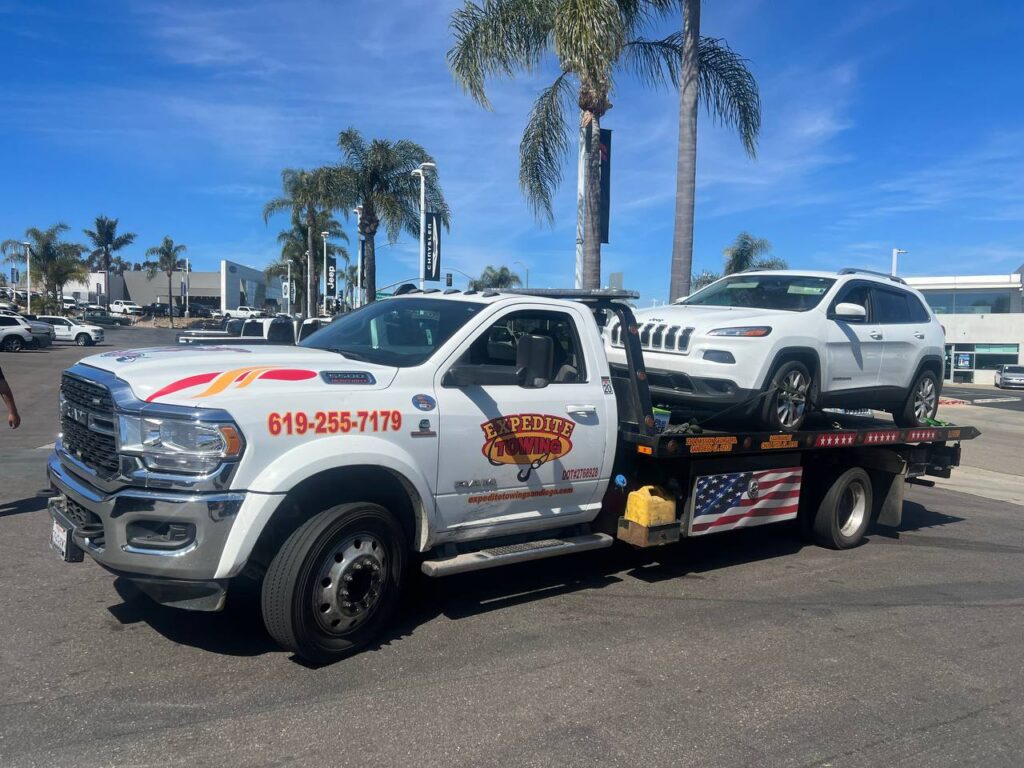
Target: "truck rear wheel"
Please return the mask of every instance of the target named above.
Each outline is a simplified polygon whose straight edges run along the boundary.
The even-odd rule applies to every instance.
[[[406,556],[403,532],[395,518],[384,507],[367,503],[348,503],[333,507],[314,516],[291,534],[273,559],[264,578],[261,603],[264,622],[269,633],[278,644],[313,663],[328,663],[358,650],[373,640],[389,619],[397,603],[404,573]]]
[[[872,487],[870,478],[866,471],[857,466],[845,471],[837,477],[822,499],[814,518],[813,527],[814,540],[821,546],[837,549],[851,548],[860,544],[870,524],[873,508]]]

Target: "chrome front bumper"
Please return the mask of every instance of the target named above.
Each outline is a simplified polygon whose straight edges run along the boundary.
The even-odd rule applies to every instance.
[[[68,513],[69,500],[96,518],[91,525],[74,525],[73,541],[98,563],[115,573],[145,581],[149,578],[195,581],[212,580],[236,516],[245,498],[245,493],[224,492],[214,493],[175,492],[131,488],[105,493],[91,486],[61,463],[56,451],[48,459],[47,472],[51,484],[61,494],[48,500],[49,510],[74,523],[74,516]],[[134,546],[129,542],[128,529],[131,524],[145,521],[177,523],[194,526],[194,536],[180,548],[175,549]],[[98,526],[102,526],[102,535],[97,535]]]

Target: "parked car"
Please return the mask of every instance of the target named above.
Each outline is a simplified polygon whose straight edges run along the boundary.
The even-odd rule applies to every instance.
[[[225,332],[196,331],[183,333],[178,336],[178,344],[241,344],[250,345],[273,344],[292,345],[296,343],[295,324],[290,320],[275,318],[252,318],[247,320],[235,319],[227,321]]]
[[[18,308],[17,304],[11,301],[0,300],[0,308],[11,312],[16,313]]]
[[[727,276],[675,304],[637,312],[638,334],[653,399],[669,406],[682,405],[756,416],[764,429],[798,431],[810,410],[820,408],[874,408],[889,411],[900,426],[919,426],[936,415],[943,371],[944,331],[920,294],[899,279],[863,270],[845,269],[838,272],[754,271]],[[625,363],[622,329],[615,322],[606,329],[605,340],[611,363],[620,369]]]
[[[240,306],[235,309],[228,309],[224,311],[224,316],[230,318],[240,318],[244,319],[255,318],[261,318],[266,317],[266,312],[250,306]]]
[[[190,303],[188,305],[188,311],[191,318],[213,318],[213,309],[207,305]]]
[[[103,310],[87,310],[80,315],[77,319],[84,323],[102,326],[127,326],[131,324],[131,320],[129,314],[120,314],[108,313]]]
[[[52,325],[55,331],[57,340],[68,341],[73,341],[79,346],[89,346],[104,341],[104,330],[96,325],[86,324],[76,319],[57,316],[38,316],[39,321]]]
[[[33,348],[42,349],[50,347],[56,338],[56,333],[54,327],[47,323],[30,318],[25,318],[29,325],[30,331],[33,337],[33,342],[29,346]]]
[[[145,313],[155,317],[166,317],[170,316],[177,317],[182,317],[182,312],[179,306],[170,307],[167,303],[158,303],[150,304],[144,308]]]
[[[997,388],[1011,388],[1024,387],[1024,365],[1000,365],[995,372],[995,379],[994,383]]]
[[[64,311],[77,310],[79,306],[78,302],[75,298],[71,297],[63,296],[61,302],[61,306]]]
[[[124,300],[116,300],[110,303],[110,312],[125,315],[139,315],[143,314],[143,308],[134,301]]]
[[[28,321],[18,315],[0,315],[0,349],[6,352],[16,352],[28,346],[32,345],[35,341]]]

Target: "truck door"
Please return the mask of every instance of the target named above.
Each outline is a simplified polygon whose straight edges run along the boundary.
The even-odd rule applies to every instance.
[[[563,517],[568,524],[592,518],[598,499],[611,419],[615,419],[614,407],[604,390],[592,349],[580,342],[584,308],[576,312],[541,306],[532,310],[520,304],[497,315],[459,349],[438,371],[439,455],[436,510],[446,531],[478,536],[483,529],[513,531],[550,527],[552,518]],[[531,389],[518,384],[456,386],[447,374],[453,365],[505,366],[515,371],[517,340],[525,334],[549,336],[554,342],[554,357],[548,386]]]

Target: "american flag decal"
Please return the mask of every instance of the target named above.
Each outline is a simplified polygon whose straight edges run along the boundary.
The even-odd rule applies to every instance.
[[[696,483],[693,515],[690,527],[690,536],[781,521],[795,518],[798,510],[802,473],[802,467],[785,468],[752,472],[742,472],[700,476]]]

